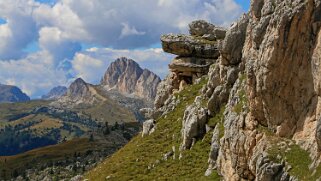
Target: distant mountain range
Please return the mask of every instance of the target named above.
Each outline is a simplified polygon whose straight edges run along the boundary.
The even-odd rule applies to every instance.
[[[22,102],[29,101],[30,99],[25,93],[21,91],[18,87],[9,85],[4,85],[0,84],[0,103],[7,102]]]
[[[47,100],[54,100],[58,99],[64,95],[64,93],[65,95],[67,91],[67,87],[63,86],[57,86],[50,90],[48,94],[42,96],[42,99]]]
[[[6,178],[9,179],[11,175],[20,175],[26,174],[22,171],[30,168],[35,169],[33,174],[38,175],[42,168],[46,168],[51,165],[43,158],[51,150],[59,149],[59,147],[69,145],[68,148],[63,150],[65,156],[61,156],[53,150],[51,158],[61,165],[61,169],[55,167],[54,172],[67,173],[62,179],[71,176],[64,168],[74,166],[74,161],[66,158],[75,157],[74,152],[82,152],[81,157],[78,161],[87,168],[76,170],[76,173],[81,173],[90,168],[87,163],[90,162],[92,166],[99,160],[111,154],[124,145],[135,135],[140,131],[141,123],[145,117],[138,112],[142,108],[151,107],[156,94],[156,88],[160,82],[160,78],[149,70],[143,69],[133,60],[125,58],[118,59],[109,66],[100,84],[98,85],[93,85],[78,77],[68,88],[61,86],[55,87],[47,94],[42,96],[42,100],[32,100],[18,88],[13,86],[0,85],[0,97],[3,102],[14,102],[14,104],[0,104],[0,155],[6,156],[17,155],[8,159],[8,165],[0,165],[0,170],[4,170],[8,173]],[[32,157],[37,160],[42,163],[37,166],[27,158]],[[13,165],[18,159],[25,164],[21,165]],[[29,180],[38,180],[31,176]],[[77,145],[71,146],[79,139]],[[51,147],[43,148],[49,145],[53,145]],[[42,153],[42,149],[47,151]],[[15,102],[27,101],[20,103]]]

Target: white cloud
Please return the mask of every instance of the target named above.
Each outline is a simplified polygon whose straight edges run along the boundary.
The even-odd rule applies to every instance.
[[[74,58],[73,57],[75,52],[79,51],[81,48],[80,44],[76,42],[72,41],[67,41],[66,36],[59,28],[55,27],[44,27],[40,30],[39,34],[40,38],[39,39],[39,45],[43,50],[47,50],[48,51],[53,55],[54,59],[58,62],[62,61],[67,58],[68,59]]]
[[[86,0],[60,0],[55,6],[51,7],[48,5],[42,5],[35,10],[34,16],[38,24],[45,26],[51,26],[58,27],[63,33],[68,40],[79,41],[92,44],[117,48],[129,48],[146,47],[157,42],[161,34],[172,32],[186,32],[188,23],[196,19],[205,19],[220,25],[228,25],[238,17],[242,12],[242,8],[232,0],[158,0],[158,2],[147,0],[136,0],[134,4],[131,0],[111,0],[107,1],[95,0],[90,1]]]
[[[0,25],[0,59],[11,59],[20,58],[23,54],[23,49],[31,42],[37,37],[37,30],[36,25],[32,17],[33,9],[39,4],[30,0],[26,1],[12,0],[0,0],[0,17],[6,20],[6,24]]]
[[[122,23],[123,29],[121,31],[120,39],[124,38],[128,36],[135,35],[144,35],[147,33],[145,32],[141,32],[137,31],[135,27],[130,27],[128,23]]]
[[[242,8],[232,0],[158,0],[154,1],[148,0],[107,0],[59,0],[54,4],[45,4],[30,0],[0,0],[0,18],[5,20],[5,24],[0,25],[0,83],[15,84],[34,97],[39,96],[54,86],[67,83],[72,76],[80,76],[92,83],[97,83],[100,79],[111,61],[123,56],[131,58],[139,62],[143,68],[147,68],[164,77],[168,70],[167,65],[173,56],[163,53],[161,49],[147,49],[153,45],[160,42],[160,34],[187,32],[187,25],[194,19],[205,19],[215,24],[227,26],[242,13]],[[36,41],[39,46],[40,51],[27,54],[24,50],[29,44]],[[94,48],[79,52],[82,44],[90,44],[94,46],[110,48]]]
[[[57,85],[63,85],[66,81],[65,77],[64,72],[58,70],[53,67],[53,59],[50,53],[45,51],[40,52],[28,55],[26,58],[18,60],[0,61],[0,82],[4,84],[15,85],[19,87],[30,96],[36,97],[41,95],[53,87]]]
[[[79,77],[87,81],[88,82],[95,83],[99,82],[98,81],[102,76],[106,66],[107,66],[107,62],[100,59],[97,59],[82,53],[77,53],[75,56],[73,62],[72,60],[73,71],[74,71],[76,75],[74,76]]]

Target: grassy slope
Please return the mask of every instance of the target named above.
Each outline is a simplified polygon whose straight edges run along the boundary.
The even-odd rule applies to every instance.
[[[51,101],[35,100],[33,101],[31,101],[19,103],[1,103],[0,106],[0,122],[7,120],[8,117],[24,113],[27,113],[31,111],[36,107],[44,106],[49,104],[50,102]]]
[[[100,146],[95,142],[91,142],[85,138],[77,139],[53,146],[49,146],[37,149],[17,155],[13,156],[4,156],[0,157],[0,171],[6,170],[8,175],[12,170],[24,170],[27,165],[34,167],[34,166],[46,163],[57,161],[61,161],[65,160],[67,156],[72,157],[75,152],[84,154],[88,150],[93,150],[102,149],[102,146]]]
[[[309,153],[298,145],[297,145],[291,140],[284,138],[277,137],[276,135],[265,127],[260,126],[259,130],[263,132],[268,136],[270,143],[270,148],[268,149],[269,157],[271,160],[277,163],[282,163],[282,160],[286,161],[286,166],[292,168],[288,171],[291,176],[294,176],[300,180],[305,181],[309,181],[316,180],[321,178],[321,164],[315,170],[311,170],[309,167],[313,162],[309,155]]]
[[[204,138],[196,143],[191,150],[189,150],[182,152],[183,156],[181,160],[178,159],[179,155],[177,155],[181,141],[181,137],[182,119],[186,106],[190,105],[194,100],[196,95],[199,95],[199,91],[205,83],[205,79],[201,84],[191,86],[177,95],[181,101],[173,111],[164,117],[157,120],[157,128],[155,132],[149,136],[143,138],[139,135],[132,139],[127,145],[94,169],[86,174],[86,177],[91,181],[100,180],[104,180],[109,176],[111,180],[151,180],[155,179],[162,180],[195,180],[196,178],[199,180],[219,180],[218,174],[213,174],[209,177],[205,177],[204,174],[208,166],[207,161],[210,148],[211,132],[207,134]],[[163,155],[168,152],[171,151],[173,146],[175,146],[176,154],[174,159],[170,158],[169,160],[165,161],[162,160]]]

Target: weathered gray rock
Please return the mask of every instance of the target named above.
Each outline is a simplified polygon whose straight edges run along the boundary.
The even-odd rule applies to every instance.
[[[172,150],[163,155],[163,160],[167,161],[168,159],[174,155],[174,152]]]
[[[161,38],[163,50],[168,53],[170,53],[181,56],[189,57],[210,58],[216,59],[219,55],[218,47],[218,43],[215,41],[211,41],[204,39],[200,37],[184,35],[179,35],[169,34],[167,35],[162,35]]]
[[[191,76],[194,73],[199,73],[203,75],[205,75],[208,73],[210,65],[214,63],[216,61],[213,59],[207,59],[191,57],[176,57],[169,65],[170,70],[173,72],[189,75]]]
[[[256,1],[251,1],[251,11],[254,16],[254,17],[259,18],[261,17],[261,11],[264,5],[264,0],[254,0]]]
[[[199,36],[205,39],[215,41],[213,40],[224,39],[226,33],[226,29],[221,27],[217,27],[214,25],[203,20],[196,20],[189,24],[189,28],[190,34],[195,36]]]
[[[206,34],[211,34],[213,30],[216,27],[212,24],[207,22],[208,21],[202,20],[198,20],[191,22],[189,25],[189,31],[191,35],[200,36],[202,36]]]
[[[182,129],[182,133],[183,141],[181,147],[182,150],[189,149],[191,148],[193,141],[193,139],[196,139],[201,137],[206,133],[206,129],[205,125],[207,121],[207,109],[202,108],[201,105],[201,99],[203,99],[199,96],[195,98],[195,103],[187,107],[184,113],[184,117],[182,123],[183,127]]]
[[[214,129],[212,138],[211,143],[211,148],[210,150],[208,162],[209,164],[208,168],[205,173],[205,176],[207,176],[211,175],[214,169],[216,169],[216,162],[218,157],[220,146],[219,139],[219,126],[221,125],[216,125],[215,129]]]
[[[246,32],[249,20],[249,16],[244,14],[239,20],[239,21],[233,24],[229,29],[226,34],[226,36],[224,40],[223,41],[222,46],[220,50],[222,61],[221,61],[223,65],[234,65],[240,63],[242,56],[242,51],[246,36]]]
[[[142,136],[143,137],[147,135],[149,135],[155,131],[156,127],[156,123],[154,119],[149,119],[151,120],[148,120],[143,123],[143,127]]]
[[[154,110],[151,108],[143,108],[138,111],[143,115],[145,119],[152,119],[153,118],[153,114]]]
[[[154,104],[155,105],[155,109],[158,109],[162,107],[167,99],[171,97],[172,94],[174,89],[178,90],[179,88],[179,83],[180,83],[176,74],[172,73],[171,73],[158,85],[157,92],[157,93]]]
[[[258,158],[256,165],[256,181],[271,181],[275,180],[282,181],[288,181],[295,180],[295,178],[291,177],[290,176],[285,170],[285,169],[284,165],[276,163],[271,162],[268,158],[262,155]]]
[[[315,135],[317,143],[318,149],[320,152],[321,150],[321,118],[319,118],[317,122],[317,126]]]

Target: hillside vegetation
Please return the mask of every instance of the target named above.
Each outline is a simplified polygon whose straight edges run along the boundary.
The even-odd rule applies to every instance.
[[[218,180],[220,179],[217,174],[213,174],[209,177],[205,177],[204,174],[207,168],[208,155],[210,150],[212,132],[207,133],[202,140],[198,140],[191,150],[182,151],[182,158],[179,160],[179,148],[181,141],[181,136],[182,120],[184,113],[186,107],[192,103],[202,87],[207,82],[204,79],[201,83],[190,86],[179,93],[175,95],[180,101],[173,111],[157,120],[157,128],[155,132],[150,135],[143,138],[139,135],[134,138],[123,148],[85,175],[90,180],[104,180],[108,177],[108,180],[152,180],[156,178],[160,180],[193,180],[197,178],[200,180]],[[174,151],[173,155],[166,159],[165,160],[164,155],[169,152]]]

